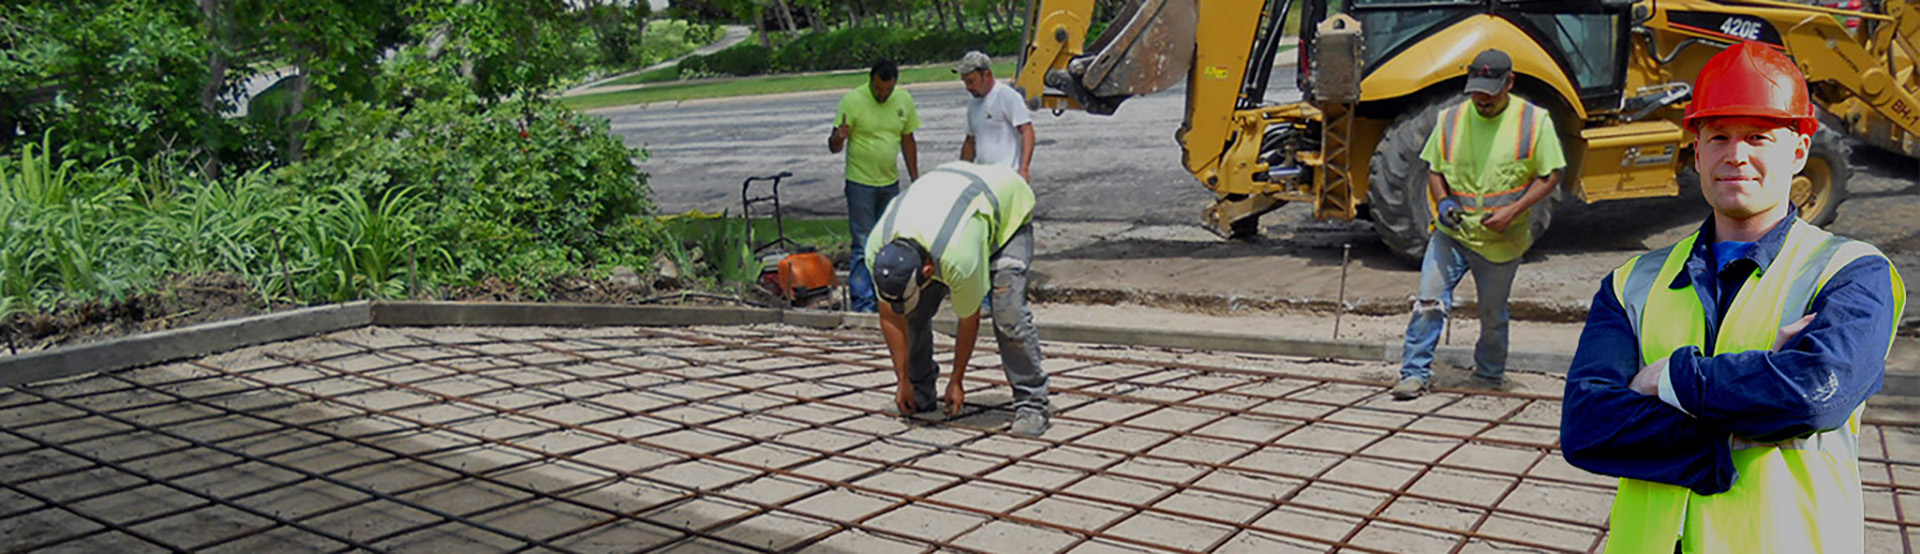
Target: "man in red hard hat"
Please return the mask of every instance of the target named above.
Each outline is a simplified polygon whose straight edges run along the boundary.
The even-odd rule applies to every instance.
[[[1713,213],[1697,232],[1675,244],[1634,257],[1603,279],[1567,378],[1561,435],[1563,455],[1574,466],[1621,479],[1610,519],[1608,552],[1860,552],[1863,548],[1863,503],[1857,464],[1858,427],[1866,399],[1879,390],[1896,317],[1904,307],[1904,284],[1888,260],[1875,247],[1828,233],[1797,218],[1797,208],[1787,199],[1793,176],[1807,164],[1817,123],[1802,74],[1786,56],[1767,44],[1746,41],[1712,57],[1700,73],[1682,124],[1695,135],[1695,167]]]

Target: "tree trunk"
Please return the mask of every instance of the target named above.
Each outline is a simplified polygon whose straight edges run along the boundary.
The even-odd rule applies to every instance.
[[[784,30],[790,32],[797,31],[797,27],[791,13],[791,9],[787,0],[775,0],[775,4],[778,10],[778,15],[780,16],[780,20],[784,26]]]
[[[212,46],[209,50],[208,73],[201,87],[199,97],[203,117],[214,118],[220,117],[219,102],[231,64],[228,52],[232,45],[231,23],[226,8],[220,0],[199,0],[199,6],[207,25],[207,30]],[[211,178],[218,179],[220,175],[219,153],[222,147],[220,134],[217,126],[209,125],[200,130],[201,170]]]
[[[960,3],[960,0],[951,0],[951,4],[958,29],[963,33],[968,31],[965,19],[965,13],[963,8]]]
[[[939,20],[939,28],[943,31],[948,30],[951,28],[946,11],[938,3],[945,0],[934,0],[933,9]]]
[[[758,38],[761,46],[771,49],[772,47],[766,26],[766,20],[763,7],[754,9],[754,23],[758,34]]]
[[[309,126],[309,119],[302,114],[306,98],[311,86],[308,69],[309,55],[302,51],[295,65],[294,84],[287,103],[285,116],[288,145],[287,150],[283,158],[290,163],[298,163],[304,159],[304,135]]]
[[[861,26],[861,13],[863,10],[858,2],[851,2],[844,5],[846,12],[853,27],[857,27]]]
[[[822,31],[824,26],[820,16],[821,9],[816,8],[807,10],[807,14],[809,21],[810,32],[815,33]]]

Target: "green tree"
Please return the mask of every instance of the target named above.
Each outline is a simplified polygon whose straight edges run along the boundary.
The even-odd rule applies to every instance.
[[[195,25],[200,15],[188,0],[28,0],[0,8],[0,41],[8,45],[0,54],[0,108],[7,112],[1,116],[0,146],[11,146],[15,126],[30,138],[52,131],[62,145],[61,153],[94,163],[122,155],[144,159],[171,149],[189,149],[220,124],[218,113],[200,102],[209,46]]]

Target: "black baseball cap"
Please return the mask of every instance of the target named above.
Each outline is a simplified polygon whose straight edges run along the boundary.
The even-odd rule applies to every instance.
[[[896,238],[879,249],[874,256],[872,274],[877,296],[890,304],[894,312],[904,315],[910,304],[917,304],[917,294],[926,286],[921,271],[925,264],[925,257],[920,247],[909,239]]]
[[[1478,54],[1469,66],[1465,88],[1466,93],[1478,92],[1488,94],[1499,94],[1506,83],[1512,72],[1512,62],[1508,54],[1498,49],[1487,49]]]

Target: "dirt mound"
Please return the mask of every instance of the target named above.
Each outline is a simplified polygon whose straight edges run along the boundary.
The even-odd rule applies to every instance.
[[[4,335],[9,351],[33,350],[112,337],[168,329],[262,313],[273,307],[240,277],[226,274],[171,276],[153,292],[140,294],[119,302],[89,302],[63,307],[50,312],[15,314],[0,322],[0,335]]]

